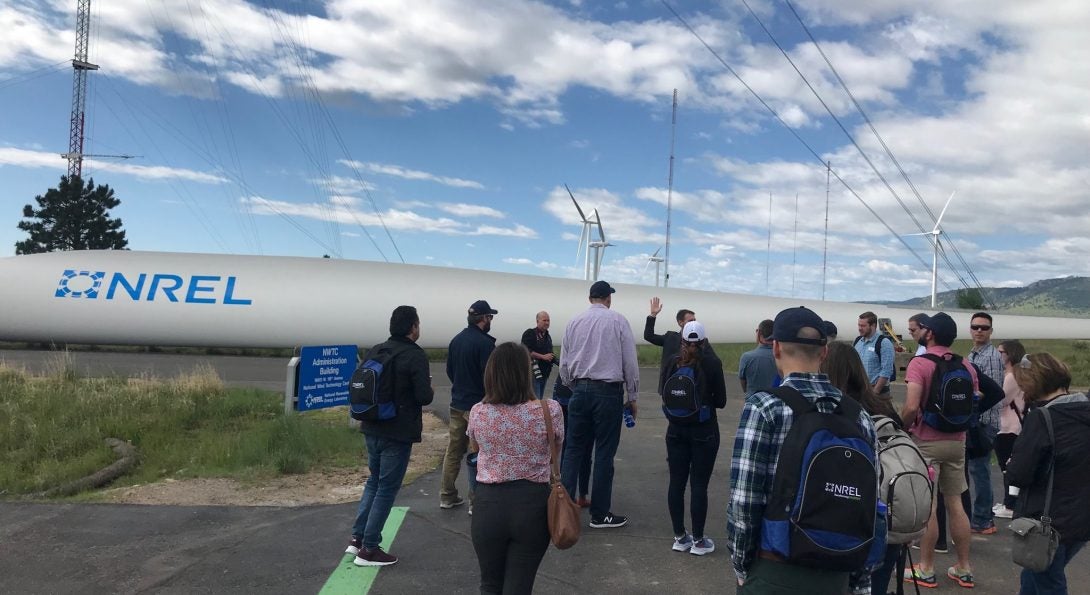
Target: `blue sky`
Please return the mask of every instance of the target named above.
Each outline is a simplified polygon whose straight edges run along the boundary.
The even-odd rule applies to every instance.
[[[343,257],[580,278],[579,218],[563,186],[568,183],[586,212],[598,208],[608,241],[601,277],[620,282],[655,283],[646,258],[664,243],[672,90],[679,89],[671,239],[671,286],[810,298],[821,298],[826,196],[825,169],[660,2],[376,2],[116,0],[93,3],[90,60],[103,68],[90,76],[86,153],[139,155],[135,160],[85,160],[84,175],[115,188],[131,248],[142,250]],[[801,0],[793,4],[922,197],[926,209],[895,168],[784,1],[751,1],[755,11],[900,198],[903,209],[740,1],[676,4],[675,10],[898,235],[930,230],[948,195],[957,191],[942,225],[978,278],[986,285],[1017,285],[1048,277],[1090,273],[1088,226],[1090,119],[1090,8],[1078,1],[988,2]],[[0,7],[0,149],[0,244],[13,253],[22,206],[59,181],[67,148],[75,1],[11,0]],[[929,293],[931,246],[923,237],[897,238],[834,177],[829,196],[827,298],[841,300],[900,299]],[[940,260],[940,290],[959,287],[957,276]]]

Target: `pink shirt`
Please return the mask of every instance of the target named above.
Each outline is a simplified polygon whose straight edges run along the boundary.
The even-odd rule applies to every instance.
[[[920,355],[911,359],[907,368],[905,377],[907,382],[921,385],[923,389],[919,411],[915,420],[911,422],[908,428],[908,432],[921,441],[933,441],[952,440],[965,441],[965,431],[951,433],[941,432],[923,423],[922,413],[926,403],[933,374],[936,367],[936,363]],[[975,370],[967,360],[963,360],[963,365],[968,369],[973,381],[974,391],[979,391],[979,381]],[[942,356],[951,352],[948,347],[938,346],[932,346],[927,349],[927,353]]]
[[[477,482],[491,484],[508,482],[523,479],[540,483],[548,483],[550,478],[550,445],[546,438],[546,428],[540,401],[534,400],[517,405],[508,405],[477,403],[470,411],[467,434],[480,445],[477,466]],[[565,429],[562,410],[559,404],[550,399],[544,402],[550,407],[555,439],[562,449]]]
[[[1004,377],[1003,388],[1005,397],[998,406],[1000,410],[1000,433],[1007,434],[1020,434],[1022,425],[1017,413],[1011,407],[1012,402],[1017,407],[1018,411],[1024,415],[1025,409],[1024,394],[1015,381],[1013,373],[1008,371]]]

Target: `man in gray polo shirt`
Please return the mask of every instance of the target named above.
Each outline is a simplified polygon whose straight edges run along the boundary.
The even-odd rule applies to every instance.
[[[757,391],[772,388],[778,372],[772,350],[772,344],[773,320],[762,320],[755,332],[758,345],[756,349],[743,353],[739,361],[739,377],[742,389],[747,397]]]
[[[614,457],[618,448],[623,411],[627,408],[636,416],[639,374],[634,337],[628,322],[622,315],[610,309],[614,290],[606,281],[597,281],[591,286],[589,294],[590,307],[568,323],[562,341],[560,376],[563,383],[572,389],[572,396],[569,402],[567,435],[562,466],[562,481],[569,494],[574,494],[585,450],[593,443],[594,447],[593,475],[589,527],[594,528],[611,528],[625,526],[627,518],[610,511],[614,470]]]

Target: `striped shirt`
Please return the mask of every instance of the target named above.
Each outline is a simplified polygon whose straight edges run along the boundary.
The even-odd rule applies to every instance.
[[[732,555],[733,566],[737,577],[744,580],[756,557],[760,542],[760,532],[764,511],[775,475],[781,447],[792,425],[793,412],[783,401],[767,392],[759,391],[746,398],[735,440],[731,465],[730,480],[731,493],[728,508],[727,543]],[[826,374],[810,373],[790,373],[783,382],[783,386],[790,386],[814,403],[819,411],[826,413],[832,412],[843,397],[840,391],[830,384]],[[870,578],[868,572],[852,573],[850,584],[853,594],[870,593]],[[875,431],[869,415],[861,410],[859,424],[868,440],[877,448]]]
[[[627,320],[620,314],[599,303],[594,303],[586,310],[573,318],[566,327],[562,343],[560,378],[566,386],[573,386],[574,380],[583,379],[624,383],[629,401],[637,401],[639,389],[639,371],[634,336]]]
[[[983,346],[970,351],[968,355],[968,361],[978,366],[983,373],[999,385],[1003,386],[1005,372],[1001,356],[997,349],[989,342]],[[991,426],[997,434],[1000,429],[1000,408],[994,407],[981,414],[980,419],[983,424]]]

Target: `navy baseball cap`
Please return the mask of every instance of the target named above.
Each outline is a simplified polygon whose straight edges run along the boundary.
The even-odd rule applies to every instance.
[[[938,344],[947,346],[951,345],[957,336],[957,326],[955,321],[949,315],[944,312],[940,312],[932,316],[927,316],[917,321],[918,325],[931,331],[934,335],[935,339]]]
[[[492,309],[488,302],[484,300],[478,300],[471,305],[468,310],[468,313],[472,315],[498,314],[498,311]]]
[[[838,330],[835,324],[828,320],[823,321],[824,329],[825,333],[827,337],[832,336],[838,335]]]
[[[797,343],[815,345],[825,345],[827,341],[824,320],[813,311],[803,306],[782,310],[774,319],[773,331],[771,339],[783,343]],[[806,328],[811,328],[815,330],[820,338],[799,337],[800,332]]]
[[[589,296],[591,298],[605,298],[616,292],[616,290],[610,286],[608,282],[599,280],[593,283],[590,289]]]

